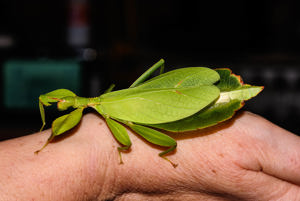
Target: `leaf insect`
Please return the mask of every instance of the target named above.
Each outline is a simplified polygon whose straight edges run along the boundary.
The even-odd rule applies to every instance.
[[[42,148],[34,153],[37,153],[43,149],[52,141],[54,137],[60,135],[76,126],[80,121],[82,117],[82,113],[85,108],[90,107],[97,111],[105,120],[108,126],[115,138],[121,145],[118,149],[120,163],[123,163],[122,159],[121,152],[130,149],[132,144],[130,139],[124,126],[125,125],[149,142],[159,146],[166,147],[166,150],[159,153],[159,156],[170,162],[175,168],[177,165],[168,159],[165,155],[177,148],[177,143],[174,139],[160,131],[161,130],[180,132],[198,129],[214,125],[233,116],[234,112],[242,107],[244,101],[256,96],[262,89],[262,87],[243,85],[240,80],[227,69],[214,70],[204,67],[190,67],[178,69],[163,73],[164,69],[164,61],[162,58],[144,73],[127,89],[113,91],[114,84],[103,94],[97,97],[89,98],[79,97],[71,91],[66,89],[58,89],[48,93],[39,96],[39,106],[42,122],[41,132],[45,125],[45,114],[44,107],[56,103],[59,110],[66,110],[71,107],[75,110],[54,120],[52,124],[52,134]],[[160,75],[148,80],[147,79],[160,67]]]

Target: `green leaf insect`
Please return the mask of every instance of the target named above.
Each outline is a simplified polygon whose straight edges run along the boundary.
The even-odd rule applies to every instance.
[[[244,105],[244,101],[256,96],[264,87],[254,86],[243,84],[239,76],[233,75],[229,69],[218,69],[214,70],[206,67],[190,67],[178,69],[163,73],[164,67],[164,61],[162,58],[144,73],[127,89],[112,91],[115,85],[111,85],[105,93],[97,97],[89,98],[79,97],[72,92],[66,89],[58,89],[48,93],[39,96],[39,105],[42,122],[42,131],[45,125],[45,114],[44,107],[56,103],[59,110],[66,110],[71,107],[75,110],[54,120],[52,124],[52,134],[42,148],[35,153],[37,153],[47,146],[52,141],[54,137],[62,134],[76,126],[80,121],[82,117],[82,113],[85,108],[90,107],[97,111],[105,120],[108,126],[115,138],[121,145],[118,149],[120,159],[120,163],[123,163],[121,153],[130,149],[132,143],[124,126],[128,127],[143,138],[151,143],[159,146],[166,147],[166,150],[160,153],[159,156],[167,160],[176,168],[176,164],[169,160],[165,155],[173,151],[177,146],[177,142],[162,131],[181,132],[195,130],[215,125],[232,117],[236,111]],[[151,79],[148,78],[159,68],[161,74]]]

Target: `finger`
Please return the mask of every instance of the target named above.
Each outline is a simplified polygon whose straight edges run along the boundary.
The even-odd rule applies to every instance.
[[[295,184],[300,185],[300,137],[289,132],[256,115],[248,113],[242,117],[237,120],[240,125],[239,126],[244,128],[244,132],[253,137],[256,144],[255,157],[260,165],[261,171],[267,174],[278,178]]]
[[[263,201],[276,200],[298,200],[300,196],[300,190],[299,186],[290,183],[279,179],[275,177],[268,175],[262,172],[252,171],[248,170],[244,170],[244,174],[241,174],[242,170],[237,177],[231,180],[227,180],[227,185],[223,187],[223,191],[224,191],[231,195],[238,200],[259,200]]]

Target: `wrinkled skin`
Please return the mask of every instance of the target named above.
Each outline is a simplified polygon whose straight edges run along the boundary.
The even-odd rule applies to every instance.
[[[163,150],[146,142],[135,134],[130,133],[133,144],[129,152],[122,155],[124,164],[120,165],[117,150],[118,144],[114,139],[103,120],[96,114],[85,115],[80,125],[67,134],[64,138],[52,143],[37,155],[32,153],[40,147],[50,134],[49,130],[42,134],[35,134],[0,143],[0,157],[2,161],[0,167],[0,200],[134,200],[258,200],[265,201],[276,200],[300,200],[300,137],[280,128],[261,117],[248,112],[244,112],[237,115],[231,120],[214,127],[189,133],[171,134],[178,142],[177,150],[167,157],[179,166],[175,169],[168,162],[156,155]]]

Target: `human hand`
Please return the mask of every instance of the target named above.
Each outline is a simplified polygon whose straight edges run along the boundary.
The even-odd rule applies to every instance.
[[[88,114],[84,116],[80,125],[50,144],[37,155],[33,152],[41,147],[50,135],[50,130],[0,143],[0,200],[62,200],[66,201],[101,200],[218,200],[262,200],[279,200],[286,201],[300,200],[300,138],[260,117],[248,112],[238,114],[231,120],[210,128],[188,133],[169,134],[179,142],[176,151],[168,156],[169,159],[178,164],[177,169],[157,155],[163,150],[161,148],[145,142],[143,139],[132,133],[130,135],[133,144],[129,153],[122,153],[124,164],[119,164],[119,156],[117,150],[118,144],[114,139],[103,119],[95,114]]]
[[[263,200],[300,200],[300,138],[258,116],[248,112],[244,112],[233,119],[218,126],[190,133],[172,135],[179,141],[176,153],[168,156],[171,161],[180,164],[175,169],[168,163],[156,155],[162,150],[150,145],[146,146],[142,139],[134,135],[130,135],[133,142],[132,150],[127,154],[123,154],[124,165],[116,164],[117,157],[107,166],[115,166],[111,176],[110,183],[100,196],[107,196],[107,192],[111,193],[109,197],[118,200]]]

